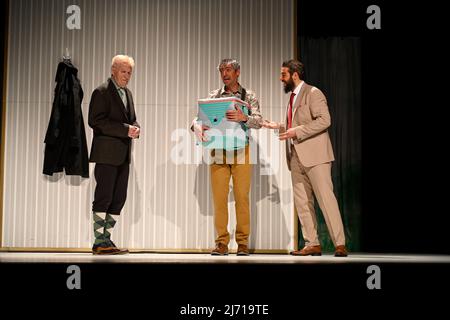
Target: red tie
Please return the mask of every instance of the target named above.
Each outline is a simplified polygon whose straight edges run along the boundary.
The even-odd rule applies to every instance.
[[[292,127],[292,116],[293,102],[295,94],[296,93],[292,92],[290,98],[288,112],[288,129]]]

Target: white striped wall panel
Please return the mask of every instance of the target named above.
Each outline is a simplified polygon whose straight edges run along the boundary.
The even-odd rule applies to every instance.
[[[112,235],[117,244],[136,249],[209,249],[214,244],[213,206],[210,188],[208,165],[194,162],[201,149],[187,129],[196,112],[196,100],[207,96],[209,91],[222,85],[216,67],[221,58],[234,57],[241,62],[241,84],[257,92],[264,118],[279,120],[284,118],[287,98],[278,79],[281,62],[293,56],[294,0],[163,0],[155,1],[63,0],[16,0],[10,2],[5,143],[2,247],[87,248],[91,246],[93,235],[90,211],[95,183],[92,163],[90,169],[91,179],[84,179],[59,174],[49,177],[42,174],[45,135],[52,105],[56,67],[67,47],[78,70],[85,96],[82,104],[89,148],[93,133],[87,125],[88,104],[92,90],[109,77],[111,59],[115,54],[124,53],[135,57],[136,65],[129,87],[133,91],[138,119],[142,127],[141,138],[135,143],[126,205]],[[254,166],[251,193],[251,211],[252,231],[250,245],[256,249],[288,250],[293,248],[294,222],[290,177],[285,164],[284,146],[279,143],[273,133],[263,129],[252,132],[257,144],[257,162]],[[74,3],[81,8],[81,30],[69,30],[66,26],[66,8]],[[234,202],[230,196],[230,230],[234,232]],[[179,154],[190,154],[189,161],[180,161]]]

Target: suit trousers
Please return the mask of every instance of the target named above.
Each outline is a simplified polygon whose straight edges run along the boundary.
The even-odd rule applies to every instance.
[[[248,245],[248,239],[250,232],[250,221],[249,196],[252,166],[250,163],[249,150],[248,144],[245,148],[236,151],[212,150],[213,163],[210,165],[211,181],[214,204],[214,223],[217,236],[215,242],[228,245],[230,240],[230,235],[227,228],[228,224],[228,200],[230,191],[229,186],[231,176],[233,183],[233,191],[235,202],[236,219],[237,221],[235,238],[238,244]]]
[[[341,245],[345,245],[345,233],[337,201],[333,191],[333,186],[331,176],[331,162],[329,162],[310,167],[303,166],[299,159],[296,151],[292,148],[291,165],[291,176],[292,180],[295,205],[300,222],[303,236],[306,246],[314,246],[320,244],[318,237],[316,214],[314,208],[314,194],[318,202],[319,206],[322,211],[331,238],[335,246]]]
[[[102,164],[96,163],[94,173],[96,181],[96,185],[92,210],[95,212],[106,212],[113,215],[119,215],[126,201],[130,165],[127,161],[121,165],[117,166],[106,164]]]

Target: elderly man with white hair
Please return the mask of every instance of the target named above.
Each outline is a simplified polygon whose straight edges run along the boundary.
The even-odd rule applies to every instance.
[[[90,162],[96,163],[94,172],[96,184],[92,209],[95,241],[92,248],[93,254],[105,255],[112,254],[123,254],[128,253],[128,249],[119,249],[111,240],[111,232],[116,222],[113,216],[118,217],[126,201],[130,162],[131,156],[132,140],[138,138],[140,134],[140,127],[137,123],[132,94],[127,85],[131,77],[134,66],[134,59],[125,55],[117,55],[112,59],[111,76],[108,80],[93,91],[90,102],[88,122],[93,131],[93,137],[90,158]]]

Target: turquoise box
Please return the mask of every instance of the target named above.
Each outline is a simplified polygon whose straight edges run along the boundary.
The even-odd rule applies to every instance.
[[[227,98],[203,99],[198,99],[198,120],[201,124],[209,127],[210,129],[206,130],[204,134],[208,137],[208,142],[202,142],[203,146],[209,149],[216,149],[235,150],[245,148],[248,139],[247,135],[248,129],[245,124],[227,120],[226,115],[226,110],[234,110],[239,107],[245,115],[249,115],[247,103],[235,97],[225,97]]]

